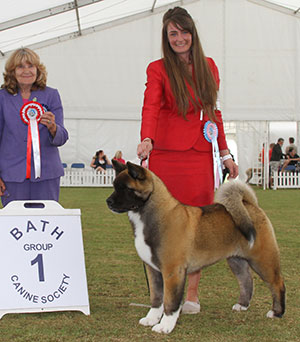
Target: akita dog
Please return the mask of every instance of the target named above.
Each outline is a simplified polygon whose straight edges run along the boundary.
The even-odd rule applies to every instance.
[[[158,332],[169,333],[174,329],[181,310],[185,283],[187,274],[198,270],[222,260],[226,259],[240,286],[240,295],[238,301],[232,309],[238,311],[247,310],[253,293],[253,283],[250,268],[255,271],[270,288],[273,300],[273,308],[267,313],[267,317],[282,317],[285,310],[285,286],[280,270],[279,250],[271,223],[264,212],[258,205],[255,194],[249,186],[239,181],[230,181],[222,185],[216,194],[214,204],[202,207],[195,207],[184,205],[171,196],[163,182],[152,172],[142,167],[128,162],[125,166],[113,160],[113,164],[117,174],[114,184],[114,191],[107,201],[107,205],[113,212],[120,213],[127,212],[134,232],[136,249],[139,256],[146,264],[150,287],[151,308],[146,316],[138,322],[145,326],[153,326],[152,330]]]

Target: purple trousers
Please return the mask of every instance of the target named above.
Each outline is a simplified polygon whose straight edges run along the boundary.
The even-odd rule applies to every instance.
[[[60,189],[60,176],[58,178],[36,182],[32,182],[28,179],[21,183],[15,182],[5,182],[6,190],[3,196],[1,196],[2,205],[5,206],[10,202],[16,200],[53,200],[58,202]]]

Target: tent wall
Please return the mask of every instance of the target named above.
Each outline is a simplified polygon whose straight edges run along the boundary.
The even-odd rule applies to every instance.
[[[113,157],[116,150],[122,150],[126,159],[134,160],[136,148],[139,138],[139,130],[147,63],[161,57],[161,21],[165,8],[145,16],[137,16],[129,20],[120,20],[90,34],[56,44],[40,48],[35,48],[48,70],[48,85],[59,89],[63,102],[65,114],[65,123],[70,135],[70,141],[60,149],[63,162],[83,161],[88,165],[96,149],[103,149],[109,157]],[[300,67],[299,49],[300,27],[300,19],[245,0],[201,0],[194,2],[181,1],[196,21],[202,43],[206,54],[214,58],[219,68],[221,80],[220,93],[224,119],[229,121],[240,120],[273,120],[300,121],[300,101],[299,97]],[[0,58],[0,67],[2,71],[7,57]]]

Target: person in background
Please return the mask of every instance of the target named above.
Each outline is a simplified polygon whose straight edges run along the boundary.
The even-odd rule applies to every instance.
[[[21,48],[12,53],[5,64],[4,79],[0,92],[0,193],[3,206],[14,200],[59,200],[60,177],[65,175],[59,154],[58,147],[64,145],[68,138],[68,133],[64,126],[63,108],[58,90],[47,87],[47,74],[45,66],[41,63],[38,55],[33,51],[27,48]],[[26,112],[23,106],[27,104],[31,107],[31,100],[39,109],[40,120],[38,123],[38,115],[34,120],[35,124],[29,133],[28,125],[30,120],[26,124],[30,110]]]
[[[269,162],[271,159],[273,147],[275,146],[275,143],[270,143],[269,148]]]
[[[125,161],[122,157],[122,153],[119,149],[115,154],[114,158],[113,159],[118,161],[123,164],[125,164]]]
[[[290,147],[290,148],[286,156],[287,156],[287,159],[285,160],[281,170],[281,172],[286,171],[294,171],[296,170],[296,166],[300,160],[300,158],[293,147]]]
[[[284,140],[283,138],[279,138],[277,142],[274,146],[272,150],[272,152],[270,160],[270,167],[271,171],[278,171],[280,164],[280,160],[284,158],[284,155],[282,151],[282,146],[284,142]]]
[[[230,170],[230,177],[235,178],[238,174],[238,167],[233,161],[227,146],[220,109],[216,109],[219,83],[219,76],[217,67],[213,59],[205,57],[193,19],[185,9],[180,7],[176,7],[164,13],[162,35],[163,58],[149,64],[147,71],[147,81],[142,112],[141,135],[141,142],[137,148],[137,154],[140,159],[149,158],[149,169],[161,178],[173,196],[181,202],[188,205],[201,206],[212,204],[214,196],[214,180],[212,144],[203,133],[207,123],[215,123],[218,129],[218,135],[217,140],[224,166]],[[198,286],[200,278],[200,272],[196,272],[188,276],[189,280],[185,302],[182,309],[183,313],[196,313],[200,311],[200,304],[198,298]]]
[[[261,167],[255,168],[249,168],[246,170],[247,180],[246,178],[246,183],[249,183],[253,176],[253,173],[255,173],[260,177],[262,176],[264,168],[265,162],[265,156],[264,143],[263,146],[261,153],[259,155],[258,160],[261,164]],[[270,161],[272,153],[273,148],[275,145],[275,143],[270,143],[269,148],[268,154],[269,160]]]
[[[258,159],[260,163],[261,162],[263,165],[265,161],[264,158],[264,154],[265,152],[264,145],[263,143],[263,147]],[[275,145],[275,143],[270,143],[269,148],[268,154],[269,160],[270,161],[272,153],[273,148]]]
[[[90,166],[97,171],[105,172],[108,165],[111,165],[111,163],[109,159],[105,155],[103,150],[98,150],[95,155],[92,159]]]
[[[294,152],[297,153],[297,147],[294,142],[295,141],[293,137],[289,137],[289,144],[285,149],[285,154],[289,154],[288,153],[291,147],[292,148],[296,151]]]

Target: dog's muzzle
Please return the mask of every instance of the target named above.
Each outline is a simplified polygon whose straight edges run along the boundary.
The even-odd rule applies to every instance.
[[[128,211],[127,209],[121,208],[116,208],[114,205],[114,200],[110,197],[108,198],[107,198],[106,202],[108,207],[112,212],[117,213],[123,213]]]

